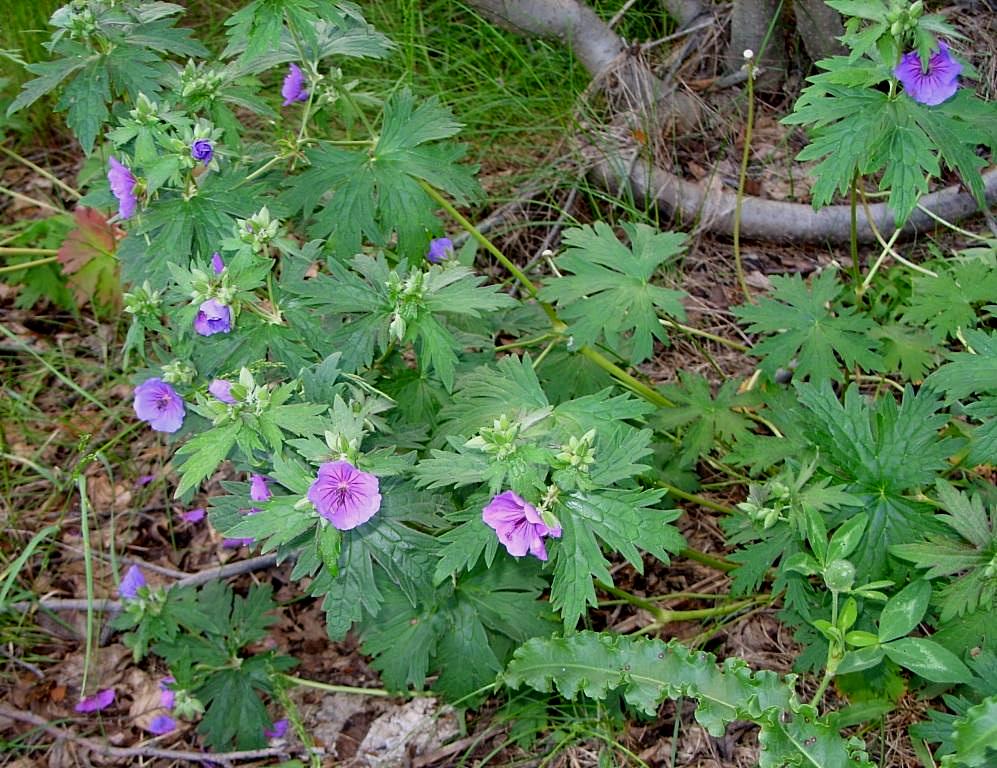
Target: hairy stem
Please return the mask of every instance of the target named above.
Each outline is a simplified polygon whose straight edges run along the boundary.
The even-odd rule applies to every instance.
[[[740,245],[740,237],[742,209],[752,135],[754,118],[754,92],[753,88],[754,64],[752,57],[747,57],[746,65],[747,71],[746,89],[747,95],[747,114],[741,162],[739,171],[738,186],[735,202],[733,226],[733,249],[736,273],[740,289],[746,301],[753,302],[753,298],[748,289],[744,274]]]

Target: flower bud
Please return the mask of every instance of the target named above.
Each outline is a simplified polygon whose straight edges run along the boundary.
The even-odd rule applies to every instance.
[[[837,559],[828,564],[824,570],[823,577],[826,585],[832,592],[847,592],[853,585],[856,572],[855,566],[849,560]]]

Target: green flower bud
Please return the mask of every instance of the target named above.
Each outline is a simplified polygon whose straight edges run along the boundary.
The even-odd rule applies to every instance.
[[[824,582],[829,589],[834,592],[847,592],[853,586],[856,572],[855,566],[848,560],[839,559],[833,561],[826,566],[823,573]]]

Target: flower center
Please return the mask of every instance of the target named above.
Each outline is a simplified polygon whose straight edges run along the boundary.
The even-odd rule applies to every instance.
[[[168,393],[164,393],[158,398],[157,405],[158,409],[162,411],[166,410],[171,405],[172,401],[172,396]]]

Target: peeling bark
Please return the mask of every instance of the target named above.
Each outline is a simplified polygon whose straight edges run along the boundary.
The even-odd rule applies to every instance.
[[[839,13],[830,7],[822,0],[795,0],[793,5],[797,31],[810,58],[815,61],[832,56],[846,54],[846,47],[837,39],[844,34],[844,27]]]
[[[628,189],[635,200],[659,206],[671,216],[687,222],[698,221],[700,227],[712,233],[728,235],[732,232],[736,197],[734,191],[709,189],[638,160],[628,165],[619,156],[598,161],[589,174],[599,185],[612,190]],[[772,200],[745,195],[742,201],[740,237],[778,242],[813,243],[846,243],[850,233],[850,206],[832,205],[816,211],[809,205]],[[943,219],[952,222],[965,218],[980,210],[974,198],[956,184],[921,198],[921,204]],[[892,210],[883,202],[869,205],[873,221],[882,236],[888,239],[895,229]],[[934,230],[939,225],[920,210],[915,210],[903,229],[901,237]],[[859,240],[864,243],[873,242],[875,237],[864,210],[860,204],[857,219]],[[997,169],[992,169],[984,174],[987,204],[992,206],[997,200]]]
[[[727,57],[728,68],[736,72],[744,63],[743,52],[750,49],[755,57],[756,65],[759,69],[755,79],[755,88],[764,91],[780,90],[786,78],[787,60],[780,17],[783,6],[782,0],[735,0],[732,11],[730,26],[730,41]],[[770,26],[774,26],[770,34]]]
[[[467,0],[470,4],[498,23],[521,33],[556,38],[569,47],[596,81],[615,76],[619,84],[619,93],[628,108],[644,113],[648,119],[663,125],[671,120],[681,129],[690,129],[698,121],[699,107],[695,100],[656,77],[638,56],[631,53],[626,43],[586,4],[577,0]]]

